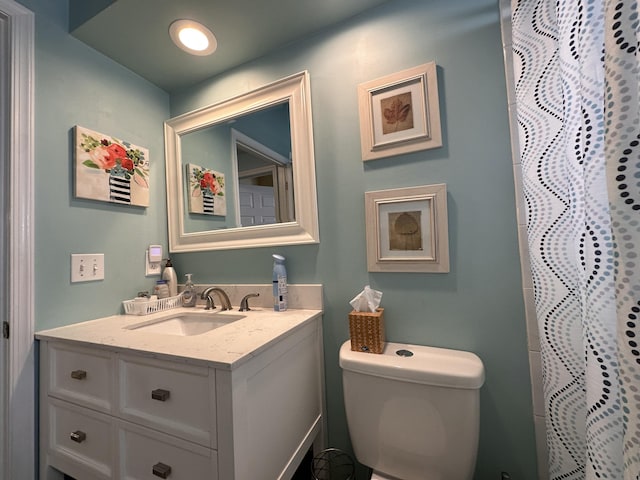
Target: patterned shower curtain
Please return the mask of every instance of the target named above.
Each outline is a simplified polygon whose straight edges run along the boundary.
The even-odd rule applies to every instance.
[[[640,480],[640,200],[639,13],[636,0],[512,0],[512,30],[517,110],[529,246],[542,353],[550,479],[611,479]]]

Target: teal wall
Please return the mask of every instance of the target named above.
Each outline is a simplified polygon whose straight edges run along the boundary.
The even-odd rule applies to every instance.
[[[487,378],[481,393],[481,433],[476,479],[497,479],[503,470],[520,479],[536,479],[534,438],[517,237],[514,192],[498,8],[496,0],[396,0],[324,33],[318,34],[204,83],[194,90],[168,95],[67,34],[66,1],[22,0],[23,4],[36,12],[36,328],[46,328],[119,312],[121,300],[150,285],[144,274],[144,248],[150,243],[166,243],[162,120],[218,101],[305,69],[310,72],[321,244],[317,245],[171,255],[179,275],[192,272],[196,282],[227,283],[270,282],[272,252],[286,255],[290,283],[323,283],[325,308],[324,325],[329,442],[334,447],[350,449],[343,408],[338,348],[348,337],[348,301],[367,284],[382,291],[388,340],[469,350],[478,354],[485,363]],[[451,272],[446,274],[367,273],[365,249],[364,195],[366,191],[446,182],[448,195]],[[437,63],[444,148],[362,163],[361,158],[356,87],[360,83],[432,60]],[[77,124],[150,148],[152,163],[151,207],[143,209],[73,199],[72,189],[71,128]],[[106,253],[106,279],[102,282],[70,285],[70,253]]]
[[[236,122],[232,124],[232,128],[240,132],[289,160],[291,151],[291,141],[289,108],[288,103],[284,103],[240,117]]]
[[[35,309],[37,329],[48,328],[121,312],[121,300],[131,298],[137,291],[150,289],[152,281],[145,277],[144,254],[149,244],[167,244],[166,206],[164,160],[163,121],[169,116],[169,97],[167,93],[72,37],[68,33],[67,0],[21,0],[23,5],[35,12],[36,32],[35,73]],[[73,128],[75,124],[148,148],[150,157],[150,205],[147,209],[73,198]],[[71,253],[105,253],[105,281],[70,284],[70,257]]]

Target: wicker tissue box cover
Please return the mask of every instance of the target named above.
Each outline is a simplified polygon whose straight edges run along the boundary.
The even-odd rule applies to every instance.
[[[374,312],[362,312],[352,311],[349,315],[349,326],[350,332],[351,350],[356,351],[379,354],[383,352],[385,344],[385,339],[384,318],[383,316],[384,308],[379,308]]]

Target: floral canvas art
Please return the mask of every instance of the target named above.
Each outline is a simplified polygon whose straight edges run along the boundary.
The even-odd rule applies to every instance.
[[[148,149],[134,145],[128,142],[78,126],[75,126],[75,197],[145,207],[149,206],[149,153]]]
[[[187,171],[187,177],[189,185],[189,212],[194,213],[210,215],[226,216],[227,212],[225,194],[225,179],[223,173],[208,169],[192,163],[186,165]]]

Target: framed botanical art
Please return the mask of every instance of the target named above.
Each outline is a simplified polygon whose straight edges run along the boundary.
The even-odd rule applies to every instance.
[[[362,155],[363,160],[370,160],[423,150],[441,147],[442,142],[436,69],[436,64],[432,62],[358,85],[358,94]]]
[[[448,232],[446,183],[423,186],[365,192],[365,204],[368,272],[420,272],[449,273]]]
[[[126,141],[79,126],[75,126],[74,130],[75,184],[75,197],[80,198],[145,207],[149,206],[149,173],[150,169],[148,149],[134,145]]]
[[[189,213],[194,213],[210,215],[226,216],[227,210],[225,192],[225,177],[223,173],[200,166],[193,163],[186,164],[187,173]]]

